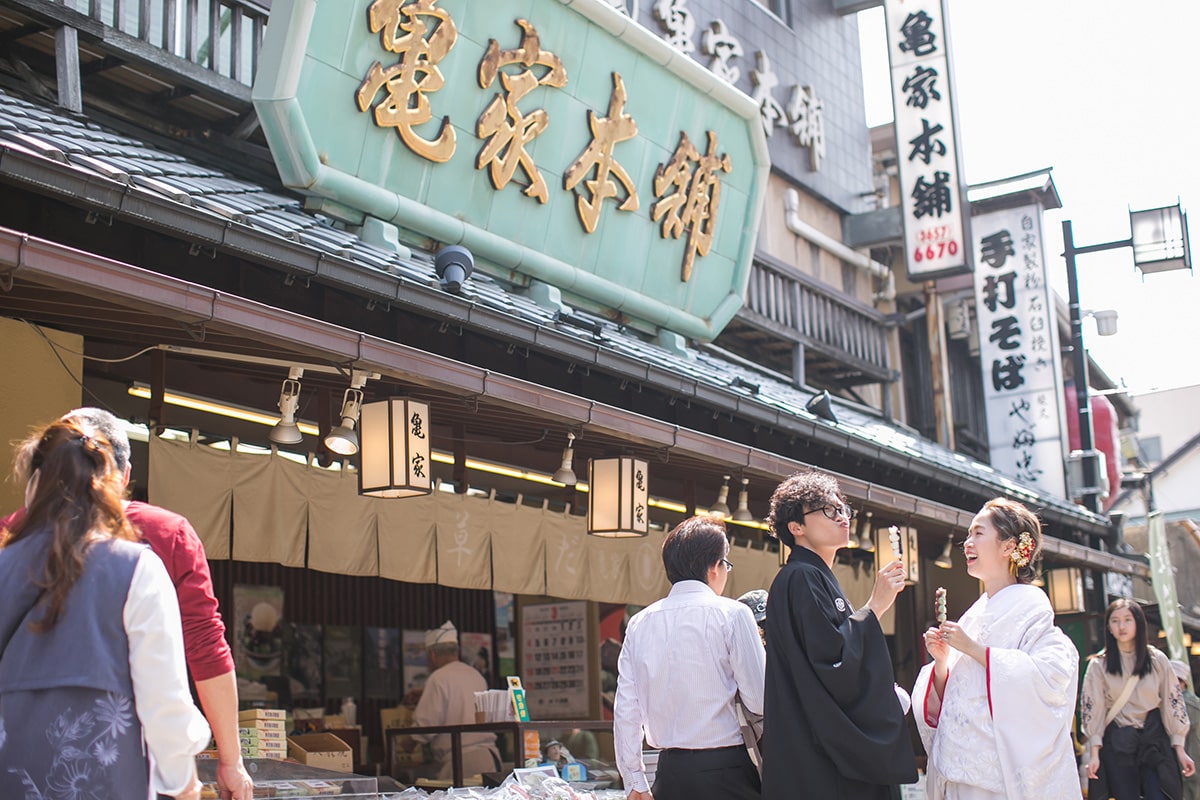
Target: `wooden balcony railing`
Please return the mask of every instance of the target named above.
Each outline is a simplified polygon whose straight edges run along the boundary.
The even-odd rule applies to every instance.
[[[744,307],[737,316],[738,325],[726,330],[744,342],[753,338],[755,353],[801,348],[800,358],[790,357],[794,363],[788,365],[792,372],[808,370],[810,379],[820,377],[826,383],[856,384],[893,381],[898,376],[889,365],[885,317],[872,308],[774,260],[760,256],[755,262],[750,278]],[[799,383],[807,382],[802,374],[794,375]],[[775,339],[774,349],[763,337]]]
[[[69,9],[103,27],[120,33],[248,87],[252,85],[270,6],[269,0],[258,2],[251,0],[14,0],[16,4],[69,23],[73,21],[54,12],[54,5]]]

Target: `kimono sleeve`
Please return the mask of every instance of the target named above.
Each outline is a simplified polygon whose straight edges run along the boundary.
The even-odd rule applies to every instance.
[[[1034,621],[1022,639],[1020,648],[989,648],[987,659],[988,690],[997,742],[997,749],[1009,780],[1017,788],[1019,797],[1039,786],[1046,791],[1045,796],[1064,797],[1078,789],[1078,777],[1073,768],[1074,752],[1070,743],[1070,731],[1075,709],[1075,688],[1078,684],[1078,651],[1068,637],[1052,624],[1051,613],[1047,607],[1047,618]]]

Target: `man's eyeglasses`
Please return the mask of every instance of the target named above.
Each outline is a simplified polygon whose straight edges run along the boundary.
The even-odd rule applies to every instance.
[[[732,571],[734,565],[730,561],[725,558],[720,559],[720,563],[724,564],[727,571]]]
[[[824,506],[805,512],[805,516],[812,513],[821,512],[831,521],[836,521],[839,516],[844,516],[849,520],[853,520],[858,513],[848,505],[830,505]]]

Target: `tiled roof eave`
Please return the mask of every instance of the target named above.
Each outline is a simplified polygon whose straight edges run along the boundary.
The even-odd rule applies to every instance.
[[[980,474],[980,465],[968,461],[961,470],[864,435],[849,424],[830,425],[787,410],[786,405],[702,380],[708,370],[694,370],[698,379],[648,367],[646,359],[636,354],[648,346],[639,340],[630,347],[607,347],[601,343],[475,301],[468,295],[455,296],[413,280],[328,252],[306,242],[281,236],[110,178],[19,145],[0,142],[0,178],[25,185],[40,193],[51,193],[76,204],[231,253],[248,260],[273,266],[299,276],[307,276],[398,306],[462,323],[518,343],[538,346],[564,359],[597,366],[674,394],[703,400],[716,410],[777,427],[782,432],[843,448],[863,457],[984,494],[1025,494],[1042,507],[1042,514],[1096,533],[1106,525],[1104,519],[1062,499],[1042,497],[996,473]],[[613,330],[612,336],[632,336]]]

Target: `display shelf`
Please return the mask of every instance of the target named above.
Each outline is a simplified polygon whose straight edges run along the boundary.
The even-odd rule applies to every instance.
[[[544,731],[580,730],[612,733],[612,720],[542,720],[524,722],[511,721],[478,723],[457,725],[388,728],[383,731],[387,774],[395,776],[394,768],[395,738],[415,734],[447,734],[451,737],[452,782],[453,786],[464,786],[462,758],[462,734],[489,733],[506,734],[513,737],[514,752],[523,745],[525,731],[536,731],[540,733]]]

